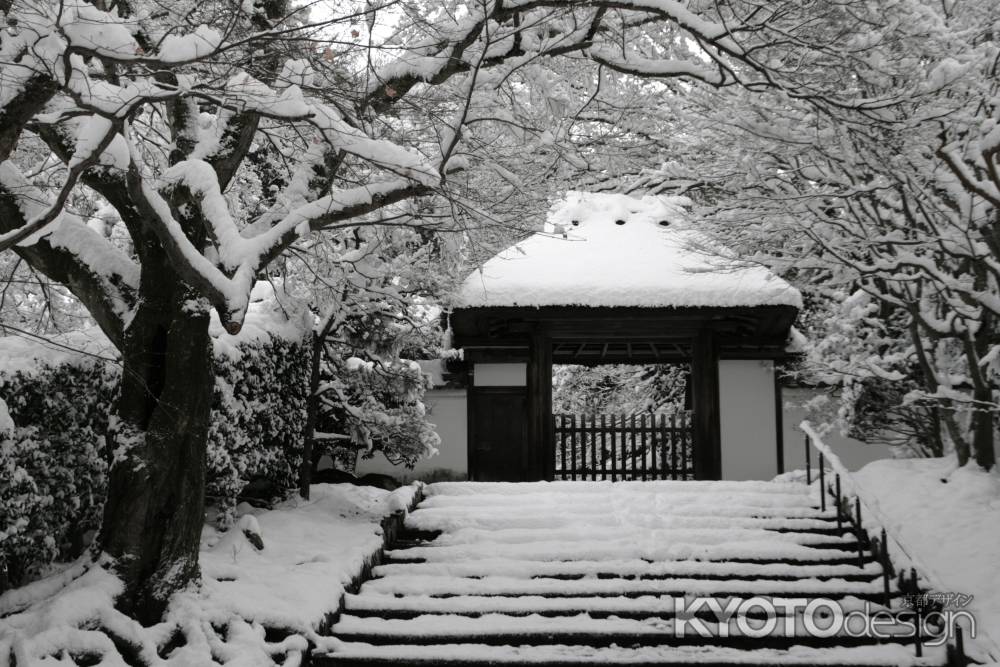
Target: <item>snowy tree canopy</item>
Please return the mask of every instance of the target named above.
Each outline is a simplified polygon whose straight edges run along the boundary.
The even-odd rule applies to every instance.
[[[46,273],[71,287],[116,341],[137,291],[142,250],[153,239],[186,282],[211,302],[229,328],[240,329],[254,277],[285,249],[314,232],[339,227],[400,201],[448,188],[447,172],[476,165],[518,188],[525,184],[503,155],[559,154],[560,172],[605,172],[621,163],[607,146],[628,147],[657,125],[634,103],[684,92],[691,79],[717,86],[775,90],[788,97],[877,116],[893,99],[872,98],[860,83],[881,67],[877,55],[908,35],[889,30],[860,44],[859,23],[883,11],[853,2],[860,14],[787,2],[761,13],[745,2],[701,6],[651,0],[613,9],[601,3],[454,3],[427,13],[419,1],[387,6],[297,9],[284,3],[173,3],[169,10],[139,2],[105,5],[76,2],[11,3],[2,48],[7,63],[0,86],[3,109],[0,180],[5,208],[0,248],[14,247]],[[98,209],[110,205],[127,230],[136,254],[85,230]],[[610,80],[608,70],[661,81],[653,92]],[[851,35],[861,56],[847,62],[824,46]],[[542,58],[559,55],[591,62],[588,75],[569,80],[565,62]],[[360,39],[361,23],[390,26]],[[263,178],[259,193],[245,192]],[[459,204],[479,208],[472,197]]]

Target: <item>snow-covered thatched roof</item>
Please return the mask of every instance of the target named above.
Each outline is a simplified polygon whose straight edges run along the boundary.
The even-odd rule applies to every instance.
[[[545,231],[536,234],[493,257],[464,281],[456,297],[456,307],[580,305],[661,307],[789,305],[801,308],[801,296],[795,288],[763,267],[722,258],[726,253],[693,228],[684,211],[687,200],[679,197],[649,196],[638,199],[625,195],[570,192],[549,211]]]

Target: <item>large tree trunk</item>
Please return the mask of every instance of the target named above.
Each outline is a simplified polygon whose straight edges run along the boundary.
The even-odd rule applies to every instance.
[[[124,336],[123,356],[124,364],[118,409],[108,433],[114,454],[99,544],[102,549],[116,559],[116,570],[127,588],[117,603],[121,610],[142,622],[151,623],[161,619],[170,595],[199,576],[198,551],[203,520],[207,438],[213,387],[213,376],[208,305],[182,282],[161,252],[151,251],[143,259],[139,306]]]

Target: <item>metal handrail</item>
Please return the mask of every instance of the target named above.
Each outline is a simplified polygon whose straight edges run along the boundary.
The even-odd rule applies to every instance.
[[[884,529],[898,550],[903,553],[908,563],[912,566],[917,567],[930,573],[925,579],[932,585],[941,585],[940,580],[915,556],[910,553],[902,543],[895,529],[890,527],[890,523],[887,516],[881,511],[877,500],[871,497],[857,481],[838,456],[822,439],[807,420],[799,423],[799,428],[805,433],[807,445],[811,445],[819,452],[821,476],[823,474],[824,462],[828,462],[832,470],[839,475],[842,484],[847,483],[842,488],[842,492],[854,495],[860,502],[866,511],[865,515],[876,518],[874,522],[880,529]],[[809,477],[810,473],[807,469],[807,481],[811,483]]]
[[[888,543],[889,539],[895,545],[895,549],[902,554],[911,570],[919,573],[930,589],[945,590],[946,586],[928,565],[922,562],[912,551],[906,548],[898,532],[882,511],[877,500],[869,494],[842,462],[840,458],[821,437],[807,419],[798,424],[805,435],[807,484],[811,485],[812,481],[810,463],[810,447],[815,448],[819,456],[820,489],[821,507],[825,511],[826,493],[831,492],[839,501],[843,492],[854,495],[856,501],[857,515],[857,526],[872,540],[862,520],[861,506],[865,508],[865,515],[881,531],[883,538],[882,546],[888,558]],[[1000,662],[1000,647],[978,623],[976,642],[989,656],[991,660]],[[825,478],[825,465],[828,461],[836,477],[836,488],[834,492],[827,488]],[[840,515],[840,507],[838,503],[838,519]],[[846,482],[846,487],[842,487],[842,482]]]

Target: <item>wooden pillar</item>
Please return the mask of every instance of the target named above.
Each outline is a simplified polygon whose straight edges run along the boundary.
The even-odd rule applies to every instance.
[[[530,354],[527,371],[527,385],[528,435],[526,439],[526,449],[523,453],[524,471],[524,480],[529,481],[552,479],[554,474],[554,455],[552,451],[551,416],[552,384],[552,343],[550,338],[544,331],[535,331],[532,336]]]
[[[721,478],[721,438],[718,348],[714,333],[708,329],[704,329],[692,340],[692,358],[691,362],[694,456],[695,479],[717,480]]]

